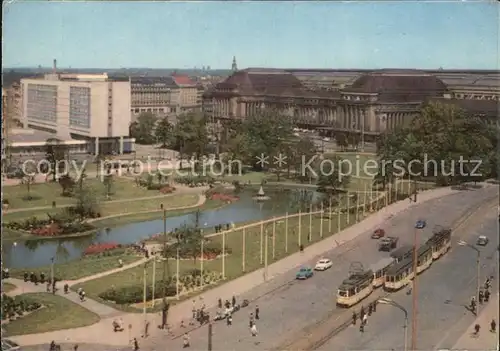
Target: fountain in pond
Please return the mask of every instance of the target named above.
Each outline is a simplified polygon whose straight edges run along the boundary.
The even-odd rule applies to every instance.
[[[253,197],[253,199],[259,202],[259,201],[263,201],[270,200],[270,197],[266,195],[264,191],[262,186],[260,186],[260,188],[256,196]]]

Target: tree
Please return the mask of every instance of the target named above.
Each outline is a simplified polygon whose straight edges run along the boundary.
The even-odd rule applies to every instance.
[[[60,140],[56,138],[49,138],[46,141],[45,149],[46,147],[46,159],[49,163],[51,168],[50,172],[53,176],[53,182],[57,181],[56,177],[57,173],[64,171],[65,166],[62,161],[66,160],[67,147],[63,144],[62,144]]]
[[[71,196],[73,192],[75,184],[75,182],[67,173],[59,178],[59,183],[62,189],[62,196]]]
[[[185,155],[198,161],[199,161],[202,156],[206,155],[206,150],[209,143],[209,138],[205,116],[199,113],[189,113],[179,117],[173,131],[173,148],[179,151],[180,155],[181,161]],[[200,165],[196,161],[195,169],[197,169]]]
[[[76,204],[73,209],[72,212],[80,217],[81,221],[87,218],[93,218],[99,215],[99,204],[95,195],[91,187],[85,186],[82,188],[77,190],[75,194]]]
[[[155,129],[155,135],[157,139],[161,142],[161,147],[164,148],[168,146],[166,145],[172,145],[173,143],[173,131],[174,127],[173,126],[168,120],[169,119],[165,117],[158,121],[158,122]]]
[[[408,127],[398,129],[381,137],[377,144],[377,153],[382,160],[389,161],[402,160],[404,173],[411,172],[413,179],[416,175],[428,179],[433,179],[438,183],[444,185],[451,184],[470,179],[470,174],[462,174],[463,163],[461,159],[469,160],[480,159],[488,165],[482,169],[486,172],[482,178],[488,176],[493,172],[492,168],[491,151],[494,147],[494,136],[495,132],[478,118],[468,115],[462,110],[452,105],[437,103],[430,103],[424,106],[420,114],[414,118]],[[390,181],[399,174],[392,173],[394,167],[390,170],[386,170],[385,175],[379,170],[379,180]],[[417,160],[412,165],[412,170],[408,169],[411,160]]]
[[[155,143],[156,139],[154,133],[155,127],[157,120],[156,116],[150,112],[143,112],[138,116],[137,121],[131,123],[129,129],[129,133],[131,137],[135,138],[138,144],[143,144],[150,145]]]
[[[105,188],[106,199],[109,199],[112,192],[113,180],[113,175],[111,174],[106,174],[103,179],[103,183]]]
[[[350,180],[350,176],[345,174],[349,174],[348,164],[342,161],[340,157],[335,156],[331,156],[321,161],[322,168],[317,170],[318,176],[317,187],[318,185],[318,191],[326,193],[329,196],[336,194],[339,190],[339,189],[346,188]]]
[[[311,139],[306,137],[293,142],[288,146],[290,147],[287,154],[287,165],[289,165],[293,168],[296,178],[303,182],[310,181],[314,175],[310,172],[309,168],[305,166],[310,160],[317,157],[316,148],[315,144]],[[312,162],[316,164],[318,162]]]
[[[335,137],[336,145],[341,149],[339,150],[343,151],[347,148],[349,144],[348,142],[347,135],[344,133],[337,133]]]

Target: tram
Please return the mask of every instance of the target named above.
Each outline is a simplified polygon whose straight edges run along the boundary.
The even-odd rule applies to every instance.
[[[384,285],[384,289],[390,292],[399,290],[410,283],[414,276],[413,269],[413,259],[410,257],[401,261],[390,267],[386,273],[386,279]]]
[[[374,288],[373,286],[374,274],[372,270],[365,270],[367,271],[357,272],[350,275],[348,279],[344,280],[338,289],[337,296],[337,305],[343,307],[350,307],[356,304],[368,296],[373,292]]]
[[[384,285],[385,290],[390,291],[396,291],[409,284],[415,275],[413,264],[413,257],[410,255],[389,268],[386,273],[386,279]],[[432,250],[432,246],[428,244],[424,244],[417,250],[417,266],[416,273],[418,274],[429,268],[433,261]],[[414,253],[412,249],[410,253]]]
[[[390,257],[385,257],[387,258],[383,258],[378,262],[370,267],[373,272],[373,278],[374,276],[373,282],[372,284],[374,288],[377,288],[383,285],[384,285],[386,273],[389,268],[396,263],[394,259]]]
[[[451,233],[452,233],[451,229],[442,229],[436,232],[435,232],[433,236],[426,243],[432,246],[432,256],[435,261],[447,253],[451,248]]]
[[[391,253],[390,257],[394,259],[396,263],[398,263],[404,260],[413,256],[413,246],[411,245],[404,245],[397,249]]]

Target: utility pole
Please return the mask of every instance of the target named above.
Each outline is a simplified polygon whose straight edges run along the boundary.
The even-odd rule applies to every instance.
[[[212,328],[212,324],[213,323],[209,322],[208,329],[208,351],[212,351],[212,339],[213,333]]]
[[[166,300],[167,291],[166,282],[167,284],[166,276],[167,268],[168,270],[167,263],[167,239],[166,218],[166,211],[164,208],[163,213],[163,240],[164,238],[163,247],[163,267],[162,278],[162,282],[163,296],[165,302]]]
[[[418,274],[417,276],[418,258],[418,229],[415,228],[414,235],[413,261],[413,270],[414,278],[413,276],[412,297],[412,337],[411,350],[413,351],[417,350],[417,313],[418,315],[417,307],[418,309],[417,302],[417,280]]]

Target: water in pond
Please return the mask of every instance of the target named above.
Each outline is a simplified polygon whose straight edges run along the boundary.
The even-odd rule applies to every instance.
[[[146,238],[152,235],[163,232],[163,220],[159,219],[125,225],[100,231],[95,235],[90,237],[55,240],[39,240],[15,243],[11,242],[4,242],[2,247],[3,261],[4,267],[14,268],[35,267],[50,264],[51,257],[55,257],[56,261],[60,263],[81,257],[83,251],[91,244],[102,242],[115,242],[123,244],[130,244]],[[219,209],[203,211],[201,214],[200,223],[208,228],[214,227],[215,225],[236,222],[254,221],[269,218],[275,215],[282,215],[286,212],[296,212],[298,202],[301,197],[314,198],[320,195],[314,191],[297,188],[288,189],[272,187],[263,190],[270,196],[270,200],[263,202],[256,202],[253,198],[258,189],[249,189],[239,192],[240,200]],[[167,218],[166,223],[167,230],[171,230],[180,226],[185,223],[194,223],[194,214],[187,214],[180,216]]]

